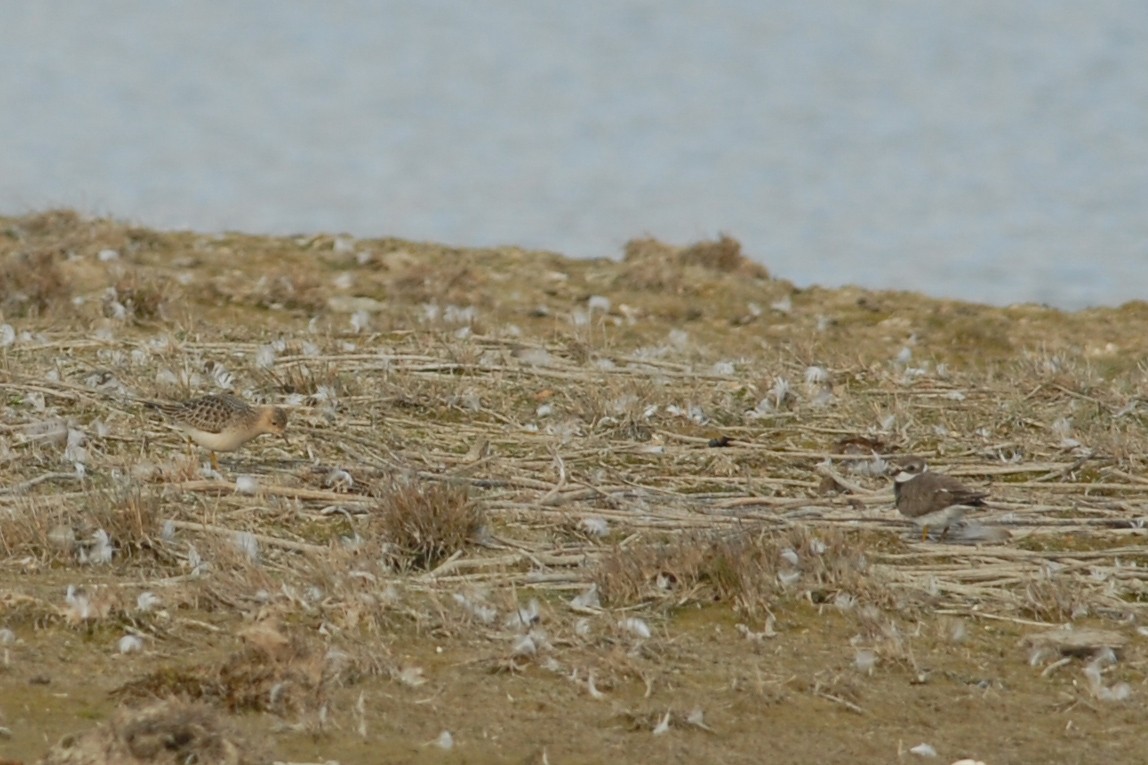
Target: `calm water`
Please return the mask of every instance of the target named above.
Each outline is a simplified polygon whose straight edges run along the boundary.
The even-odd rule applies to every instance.
[[[319,230],[436,240],[461,245],[521,244],[581,256],[617,256],[625,240],[645,233],[679,244],[725,232],[741,240],[750,255],[796,283],[901,287],[995,303],[1039,301],[1071,308],[1148,296],[1148,2],[1056,0],[791,0],[640,0],[439,2],[128,1],[0,0],[0,210],[8,214],[62,204],[164,227],[284,233]]]

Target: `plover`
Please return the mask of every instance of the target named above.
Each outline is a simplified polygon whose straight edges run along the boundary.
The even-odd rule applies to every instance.
[[[950,527],[959,522],[970,509],[983,506],[988,493],[971,489],[953,477],[928,471],[927,463],[921,457],[908,457],[900,460],[900,469],[894,479],[895,504],[900,513],[922,528],[922,541],[927,539],[929,527],[941,527],[942,540]]]
[[[157,410],[193,441],[209,451],[212,467],[218,472],[219,466],[216,451],[234,451],[253,438],[266,433],[283,437],[286,442],[287,413],[284,409],[272,406],[253,406],[232,394],[215,394],[180,402],[163,402],[145,401],[144,404]]]

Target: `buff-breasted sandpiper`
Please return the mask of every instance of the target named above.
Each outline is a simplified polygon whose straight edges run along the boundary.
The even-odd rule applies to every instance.
[[[200,446],[208,450],[213,468],[218,472],[219,466],[216,451],[234,451],[250,440],[264,433],[281,436],[286,441],[287,412],[283,409],[273,406],[253,406],[236,396],[229,394],[214,394],[179,402],[162,402],[144,401],[146,405],[159,411],[167,420]]]

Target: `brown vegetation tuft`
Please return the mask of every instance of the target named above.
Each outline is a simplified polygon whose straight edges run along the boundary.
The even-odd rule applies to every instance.
[[[72,295],[72,288],[57,265],[57,257],[51,251],[32,251],[8,256],[0,265],[0,313],[9,316],[41,316],[49,311],[68,305]]]
[[[857,596],[867,587],[868,562],[857,546],[840,533],[830,530],[814,533],[801,527],[782,531],[761,528],[715,533],[687,533],[665,541],[650,541],[612,550],[601,562],[595,576],[604,603],[613,606],[630,606],[642,600],[669,600],[672,605],[711,600],[728,602],[751,616],[770,611],[773,603],[795,594],[819,602],[829,601],[838,591]]]
[[[717,274],[737,274],[749,279],[762,280],[769,278],[768,270],[760,264],[753,262],[742,253],[740,242],[723,234],[718,240],[698,242],[683,248],[677,248],[652,238],[634,239],[626,243],[619,285],[645,290],[694,293],[698,290],[697,279],[686,275],[684,268],[695,267]]]
[[[149,551],[154,552],[159,535],[159,512],[160,500],[157,494],[137,486],[121,490],[104,491],[94,490],[75,505],[45,508],[32,512],[19,510],[0,514],[0,550],[10,556],[33,554],[47,558],[63,556],[67,559],[84,560],[96,541],[96,534],[102,532],[113,550],[115,561],[134,560]]]
[[[262,711],[286,718],[300,718],[317,712],[334,690],[378,669],[378,659],[367,661],[348,652],[329,648],[307,631],[291,630],[274,617],[266,617],[240,631],[244,646],[222,660],[194,666],[168,667],[146,674],[113,690],[111,695],[122,703],[176,697],[224,706],[230,711]]]
[[[319,311],[326,306],[328,293],[327,288],[312,269],[286,269],[270,266],[265,271],[251,278],[236,278],[234,272],[227,276],[216,276],[196,290],[201,301],[211,304],[229,303],[265,309],[310,312]]]
[[[268,386],[285,395],[295,395],[314,396],[322,389],[326,389],[329,396],[340,397],[348,394],[351,389],[350,381],[329,364],[321,362],[314,363],[298,362],[275,369],[264,370],[261,374],[267,381]]]
[[[398,304],[416,305],[426,303],[455,304],[485,304],[484,293],[480,288],[485,281],[471,266],[464,264],[453,264],[446,270],[424,262],[415,262],[397,272],[387,298]]]
[[[19,239],[27,238],[44,239],[59,239],[66,236],[80,234],[86,225],[84,218],[74,211],[69,209],[54,209],[28,215],[13,222],[9,229],[10,234]]]
[[[120,709],[112,720],[86,732],[65,737],[40,761],[40,765],[131,765],[136,763],[154,765],[182,765],[193,762],[199,765],[251,765],[267,761],[252,743],[249,736],[239,734],[207,705],[168,700],[138,709]]]
[[[482,507],[472,500],[465,488],[446,484],[396,483],[386,489],[379,498],[375,510],[379,519],[380,529],[389,545],[395,563],[401,568],[430,569],[448,557],[476,541],[486,524],[486,517]]]
[[[1030,581],[1025,588],[1021,611],[1028,617],[1055,624],[1070,623],[1089,615],[1092,603],[1096,602],[1089,589],[1084,583],[1070,579],[1057,576],[1050,576]]]
[[[709,270],[727,273],[737,272],[752,278],[769,279],[768,270],[763,266],[750,260],[743,254],[740,242],[723,234],[716,241],[701,241],[680,250],[677,257],[681,264],[699,266]]]
[[[115,544],[119,558],[131,558],[151,549],[160,536],[160,517],[161,497],[154,491],[137,485],[110,492],[96,493],[89,495],[83,518],[87,525],[106,530]]]
[[[108,293],[106,302],[114,301],[122,305],[127,318],[140,325],[165,319],[165,309],[173,297],[172,281],[153,278],[133,269],[128,271],[118,279]]]

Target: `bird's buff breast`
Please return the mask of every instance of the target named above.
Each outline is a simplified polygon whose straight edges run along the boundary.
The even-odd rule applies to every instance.
[[[212,451],[234,451],[257,434],[233,429],[226,429],[218,433],[212,433],[191,428],[183,427],[184,432],[197,444]]]

